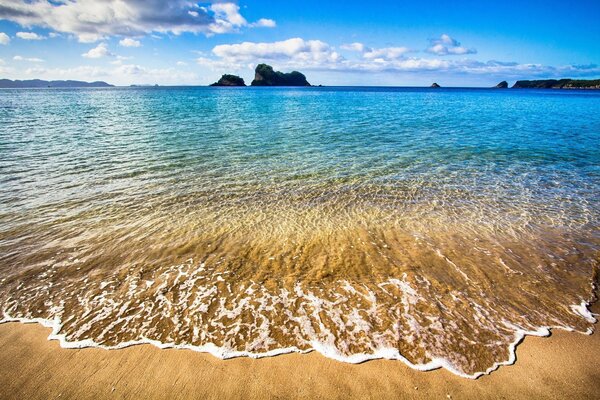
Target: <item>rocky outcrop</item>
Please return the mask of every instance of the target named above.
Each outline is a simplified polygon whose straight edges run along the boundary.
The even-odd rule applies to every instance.
[[[289,73],[285,73],[273,70],[271,66],[264,64],[259,64],[256,68],[255,73],[255,77],[250,86],[311,86],[304,75],[298,71],[294,71]]]
[[[238,87],[242,87],[246,86],[244,79],[236,75],[224,74],[219,80],[219,81],[210,85],[211,86],[222,86],[233,87],[231,86]]]
[[[507,81],[503,81],[499,83],[494,87],[500,89],[504,89],[508,88],[508,84]]]
[[[600,89],[600,79],[592,80],[585,80],[563,79],[558,80],[550,79],[548,80],[520,80],[515,83],[512,88],[556,89]]]
[[[431,88],[441,88],[441,86],[434,82],[430,87]]]

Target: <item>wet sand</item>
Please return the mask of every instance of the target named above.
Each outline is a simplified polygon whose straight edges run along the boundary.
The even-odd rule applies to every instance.
[[[294,354],[256,360],[241,358],[223,361],[210,355],[184,350],[161,350],[149,345],[142,345],[119,350],[87,349],[75,350],[61,349],[57,341],[46,341],[50,330],[36,324],[7,323],[0,326],[0,399],[111,398],[184,399],[191,398],[214,399],[239,398],[255,399],[320,398],[354,398],[393,399],[444,398],[540,399],[545,398],[596,399],[600,397],[600,334],[596,333],[590,336],[557,330],[549,338],[527,337],[517,350],[517,361],[515,365],[502,367],[490,375],[474,380],[462,378],[442,369],[426,372],[414,371],[398,361],[378,360],[356,365],[341,363],[314,353],[303,355]],[[592,311],[600,311],[597,302]]]

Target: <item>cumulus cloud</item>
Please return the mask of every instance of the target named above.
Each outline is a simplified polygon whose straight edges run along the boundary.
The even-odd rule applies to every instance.
[[[319,40],[306,40],[299,38],[294,38],[283,41],[264,43],[246,42],[239,44],[219,45],[213,48],[212,53],[226,62],[235,63],[243,63],[256,60],[272,60],[279,61],[306,66],[313,65],[319,65],[335,63],[339,61],[341,57],[333,48],[326,43]]]
[[[377,59],[390,60],[395,60],[403,58],[405,54],[411,51],[408,47],[388,47],[387,48],[371,49],[366,49],[363,54],[363,58],[375,60]]]
[[[363,43],[357,42],[353,42],[355,43],[344,44],[340,46],[341,49],[351,51],[360,52],[364,52],[367,48]]]
[[[206,57],[199,57],[195,60],[196,64],[205,69],[209,69],[215,71],[223,73],[227,73],[233,71],[239,71],[245,69],[251,70],[255,67],[258,61],[241,62],[235,62],[230,60],[226,61],[221,59],[217,59]]]
[[[217,3],[210,6],[211,11],[213,11],[215,15],[215,18],[224,20],[235,25],[243,25],[247,23],[244,17],[239,14],[239,7],[237,4],[228,2],[224,2],[220,3]]]
[[[125,38],[119,41],[119,45],[123,46],[124,47],[139,47],[141,46],[141,42],[140,41],[129,38]]]
[[[446,34],[442,34],[439,39],[430,39],[430,47],[425,50],[430,53],[443,56],[446,55],[458,55],[475,54],[477,53],[476,49],[463,47],[458,41]]]
[[[359,42],[355,42],[353,43],[340,45],[341,49],[349,51],[362,53],[362,57],[366,59],[379,61],[384,60],[395,60],[399,59],[404,58],[407,53],[412,51],[407,47],[397,47],[375,48],[371,48]]]
[[[45,62],[45,60],[38,58],[29,58],[18,55],[17,55],[13,57],[13,60],[18,61],[23,61],[36,63],[40,63]]]
[[[262,18],[257,21],[253,23],[252,23],[248,26],[254,27],[273,28],[277,26],[275,21],[271,19]]]
[[[41,40],[46,39],[45,37],[37,34],[38,33],[32,32],[17,32],[16,35],[19,38],[25,40]]]
[[[236,44],[220,45],[213,48],[211,57],[204,54],[195,61],[200,65],[211,70],[222,72],[252,69],[259,63],[268,62],[278,69],[297,69],[346,72],[393,73],[429,73],[466,75],[464,74],[497,76],[506,79],[524,79],[530,77],[591,76],[600,74],[600,67],[593,65],[552,67],[539,64],[524,64],[492,60],[486,62],[469,59],[452,60],[438,57],[431,58],[427,57],[407,56],[412,51],[405,47],[370,48],[359,42],[343,45],[342,48],[359,54],[346,58],[338,54],[333,46],[319,40],[306,40],[299,38],[287,39],[289,40],[267,43],[247,42]],[[443,39],[448,47],[451,43],[460,45],[449,37]]]
[[[0,32],[0,45],[8,45],[10,42],[10,38],[6,33],[2,32]]]
[[[119,35],[128,37],[154,33],[167,33],[180,34],[185,32],[211,34],[234,32],[243,27],[274,26],[275,21],[262,19],[250,25],[240,13],[238,5],[232,2],[210,1],[208,6],[202,7],[197,2],[188,0],[102,0],[71,0],[67,1],[29,0],[0,0],[0,19],[10,20],[23,26],[38,26],[58,32],[75,35],[82,42],[88,43],[98,41],[113,35]]]
[[[122,65],[124,61],[133,59],[132,58],[132,57],[123,56],[119,55],[116,55],[114,60],[110,62],[110,64],[117,65]]]
[[[99,45],[94,48],[91,49],[87,52],[82,54],[83,57],[92,59],[96,59],[108,56],[115,56],[108,49],[108,47],[106,43],[100,43]]]

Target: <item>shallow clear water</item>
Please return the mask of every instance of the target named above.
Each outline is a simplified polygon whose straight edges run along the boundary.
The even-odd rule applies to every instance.
[[[94,345],[117,347],[139,341],[190,347],[225,357],[240,355],[256,356],[315,349],[331,357],[351,362],[380,357],[401,359],[421,369],[442,366],[471,377],[511,360],[512,345],[526,332],[542,334],[548,326],[585,331],[592,329],[592,318],[581,305],[593,299],[592,284],[599,262],[600,138],[600,94],[594,91],[350,88],[116,88],[85,90],[0,90],[0,310],[6,319],[51,319],[65,346]]]

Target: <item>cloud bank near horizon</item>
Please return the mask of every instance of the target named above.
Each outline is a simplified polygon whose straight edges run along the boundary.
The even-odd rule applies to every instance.
[[[281,70],[321,71],[343,73],[368,74],[380,73],[391,74],[396,73],[483,76],[489,76],[502,80],[513,80],[529,78],[589,77],[599,75],[600,69],[597,64],[554,66],[532,63],[505,62],[496,60],[480,61],[465,57],[459,58],[433,58],[419,57],[414,50],[404,47],[373,48],[357,42],[336,47],[320,40],[307,40],[300,38],[293,38],[282,41],[268,42],[247,42],[219,45],[213,48],[210,54],[195,58],[196,65],[213,72],[208,80],[212,81],[222,73],[250,74],[257,64],[266,62]],[[66,68],[43,68],[38,65],[19,71],[30,77],[41,77],[45,79],[55,79],[106,80],[116,84],[143,83],[176,84],[206,84],[199,72],[190,69],[188,63],[178,60],[169,68],[150,68],[134,63],[125,63],[130,57],[115,54],[104,41],[80,55],[85,59],[94,59],[110,58],[111,67],[81,66]],[[141,47],[138,41],[120,40],[119,47]],[[39,63],[39,58],[19,57],[17,61]],[[16,71],[3,65],[1,72],[8,73]]]
[[[600,69],[596,64],[582,65],[551,66],[534,63],[522,63],[493,60],[480,61],[464,57],[459,59],[433,58],[410,56],[414,51],[406,47],[371,48],[360,42],[341,45],[339,49],[348,51],[351,56],[346,58],[333,46],[319,40],[305,40],[301,38],[293,38],[283,41],[258,43],[250,42],[228,45],[220,45],[213,48],[211,57],[200,57],[196,60],[199,65],[217,70],[230,70],[239,71],[265,61],[270,61],[276,68],[284,69],[327,70],[331,71],[372,73],[377,72],[410,72],[414,73],[425,72],[440,72],[456,74],[487,74],[517,79],[526,76],[562,77],[566,74],[576,77],[588,76],[600,74]],[[428,48],[427,52],[440,56],[476,54],[476,50],[462,47],[459,42],[444,33],[440,40],[445,50]]]

